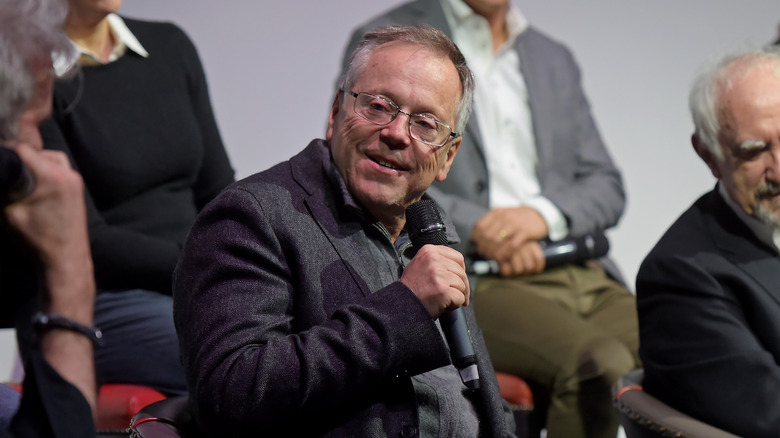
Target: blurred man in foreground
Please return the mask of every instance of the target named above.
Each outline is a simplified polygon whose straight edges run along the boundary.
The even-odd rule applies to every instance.
[[[67,157],[59,152],[43,151],[38,126],[51,112],[53,77],[52,54],[59,59],[70,59],[72,48],[62,29],[67,8],[59,0],[0,0],[0,142],[3,148],[4,177],[12,169],[20,169],[19,158],[30,182],[24,189],[17,184],[7,185],[1,194],[3,213],[0,219],[0,294],[4,303],[0,321],[5,327],[15,326],[25,367],[24,395],[8,429],[0,429],[0,436],[65,437],[82,437],[94,435],[93,418],[96,400],[96,386],[93,357],[93,343],[99,341],[100,332],[92,326],[95,286],[87,233],[82,178],[70,166]]]

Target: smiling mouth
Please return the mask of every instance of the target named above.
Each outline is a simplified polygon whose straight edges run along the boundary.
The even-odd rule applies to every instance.
[[[378,164],[383,167],[395,170],[403,171],[404,169],[392,163],[373,157],[369,157],[372,161]]]

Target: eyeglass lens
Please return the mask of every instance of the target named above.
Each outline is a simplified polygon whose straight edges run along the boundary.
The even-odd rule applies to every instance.
[[[385,125],[391,123],[401,111],[399,107],[393,103],[381,97],[364,93],[359,93],[356,98],[354,110],[360,116],[373,123],[380,125]],[[431,117],[420,114],[410,114],[403,112],[410,117],[409,131],[412,137],[427,144],[438,146],[442,146],[452,132],[448,126]]]

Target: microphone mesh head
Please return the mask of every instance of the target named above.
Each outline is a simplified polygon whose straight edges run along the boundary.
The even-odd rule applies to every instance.
[[[435,202],[429,199],[425,199],[417,202],[409,206],[406,211],[406,228],[411,241],[415,248],[419,248],[426,244],[443,245],[447,244],[446,228],[442,220]]]

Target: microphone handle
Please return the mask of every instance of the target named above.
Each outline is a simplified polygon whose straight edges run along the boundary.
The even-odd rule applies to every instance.
[[[453,363],[460,373],[463,383],[470,389],[475,390],[479,388],[479,379],[477,365],[477,358],[471,341],[462,307],[446,312],[439,317],[439,321],[451,351],[451,356]]]
[[[542,248],[545,260],[546,267],[551,267],[563,265],[563,264],[576,263],[584,259],[581,253],[578,249],[578,244],[574,241],[569,242],[562,242],[558,244],[548,245]]]

